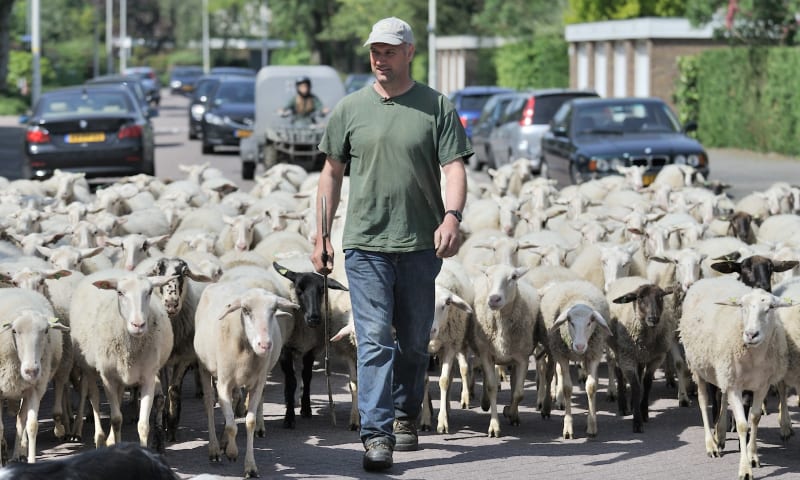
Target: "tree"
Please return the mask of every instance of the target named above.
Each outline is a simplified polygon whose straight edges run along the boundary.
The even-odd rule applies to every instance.
[[[14,4],[14,0],[0,0],[0,79],[4,80],[0,84],[0,91],[6,91],[5,79],[8,75],[8,69],[10,45],[11,21],[12,9]]]
[[[565,19],[567,24],[599,21],[648,17],[670,17],[683,16],[686,11],[686,3],[692,0],[569,0]],[[693,0],[699,3],[707,0]]]
[[[728,38],[733,42],[754,45],[767,45],[771,44],[794,45],[798,27],[796,15],[800,6],[799,0],[687,0],[687,16],[693,24],[705,24],[717,17],[725,17],[725,27],[717,29],[717,36]]]

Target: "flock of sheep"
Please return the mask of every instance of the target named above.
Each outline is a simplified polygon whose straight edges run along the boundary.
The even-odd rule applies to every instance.
[[[271,370],[278,364],[285,374],[285,427],[295,427],[296,363],[302,368],[301,416],[311,416],[309,380],[328,336],[333,354],[347,362],[352,397],[349,428],[358,429],[356,350],[346,279],[340,259],[329,279],[331,318],[325,331],[322,277],[313,272],[309,256],[316,233],[316,175],[282,163],[265,172],[248,193],[207,165],[181,166],[187,177],[169,182],[138,174],[91,193],[83,175],[58,171],[48,181],[2,181],[0,260],[0,303],[0,397],[19,413],[13,450],[2,441],[2,461],[35,461],[39,415],[52,416],[56,438],[81,440],[87,398],[94,414],[94,442],[98,447],[120,443],[123,399],[138,400],[138,442],[162,452],[166,441],[175,441],[180,424],[182,380],[189,369],[197,371],[208,419],[210,460],[238,458],[235,417],[245,417],[247,439],[243,470],[247,477],[259,474],[253,452],[254,435],[264,436],[263,390]],[[462,381],[461,408],[470,406],[475,371],[483,377],[480,406],[490,413],[488,436],[501,436],[497,397],[501,377],[510,372],[511,402],[501,413],[515,426],[530,361],[536,362],[537,406],[544,418],[562,408],[564,438],[575,438],[571,408],[573,388],[570,364],[580,364],[588,403],[586,436],[598,436],[595,398],[601,361],[609,365],[608,395],[617,399],[620,415],[633,414],[633,432],[644,432],[655,369],[664,368],[669,379],[677,378],[679,404],[688,407],[693,379],[704,423],[707,454],[718,455],[724,445],[729,406],[740,438],[740,478],[753,478],[752,467],[759,465],[756,443],[762,402],[771,386],[779,393],[782,438],[792,436],[786,396],[800,385],[800,308],[792,308],[800,299],[800,188],[783,182],[735,201],[721,192],[723,186],[706,182],[687,166],[666,166],[649,187],[642,186],[643,170],[633,166],[611,176],[558,190],[549,179],[532,177],[523,162],[490,171],[490,182],[471,177],[462,231],[465,239],[458,256],[444,261],[436,286],[436,307],[429,349],[441,366],[437,432],[449,433],[449,391],[456,361]],[[347,182],[331,234],[335,246],[340,246],[347,195]],[[99,384],[110,406],[110,430],[102,429]],[[434,429],[432,402],[425,398],[420,428]],[[39,404],[52,380],[53,412],[39,412]],[[214,418],[217,401],[226,423],[218,439]]]

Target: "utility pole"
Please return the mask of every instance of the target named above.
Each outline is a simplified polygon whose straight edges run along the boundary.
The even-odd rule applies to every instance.
[[[111,75],[114,71],[113,40],[113,0],[106,0],[106,37],[105,41],[107,60],[107,66],[106,73]]]
[[[127,0],[120,0],[120,66],[120,73],[124,72],[127,67],[128,48],[126,27],[127,7]]]
[[[210,54],[209,35],[208,0],[202,0],[202,49],[203,67],[204,73],[208,73],[210,69]]]
[[[428,58],[428,85],[432,88],[438,90],[437,85],[438,80],[437,71],[436,44],[436,0],[428,0]]]
[[[32,105],[35,105],[38,100],[41,93],[41,74],[40,65],[41,49],[40,26],[40,0],[32,0],[31,7],[31,42],[32,64]]]
[[[263,5],[261,11],[261,17],[263,28],[262,46],[261,57],[261,67],[267,66],[269,62],[268,31],[268,26],[270,19],[271,13],[268,6],[268,0],[264,0]]]

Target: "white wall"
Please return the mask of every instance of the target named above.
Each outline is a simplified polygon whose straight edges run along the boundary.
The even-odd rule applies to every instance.
[[[644,40],[640,40],[635,42],[635,75],[634,96],[650,96],[650,60],[648,48],[648,42]]]
[[[604,97],[608,96],[608,82],[607,75],[608,59],[607,44],[604,42],[600,42],[595,45],[594,60],[594,89],[600,96]]]
[[[577,49],[577,58],[576,67],[577,83],[576,87],[579,89],[586,89],[590,88],[589,81],[589,60],[587,54],[587,45],[584,43],[579,43]]]

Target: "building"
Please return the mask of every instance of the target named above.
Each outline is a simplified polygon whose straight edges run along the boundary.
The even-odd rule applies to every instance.
[[[677,65],[677,57],[696,54],[707,49],[721,46],[725,43],[713,38],[714,26],[708,25],[698,28],[692,26],[687,18],[643,18],[637,19],[585,23],[566,26],[565,37],[569,44],[571,88],[592,89],[603,97],[652,96],[661,98],[671,105],[679,73]]]
[[[481,37],[470,35],[462,35],[458,36],[436,36],[436,62],[437,82],[432,87],[447,95],[468,86],[480,84],[478,72],[479,50],[494,48],[504,45],[508,40],[498,37]]]

